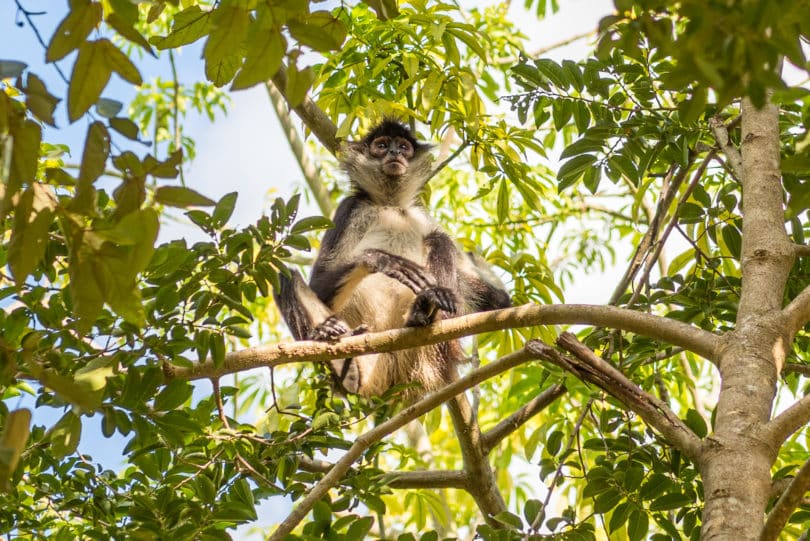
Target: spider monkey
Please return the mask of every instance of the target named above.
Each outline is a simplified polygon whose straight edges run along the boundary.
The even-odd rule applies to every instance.
[[[408,326],[425,326],[448,315],[490,310],[511,306],[511,299],[501,283],[479,256],[461,252],[448,234],[429,216],[419,197],[432,172],[431,145],[416,140],[407,126],[395,120],[385,119],[359,141],[346,143],[340,164],[350,180],[352,193],[340,203],[333,218],[334,227],[325,233],[308,286],[298,272],[293,271],[289,277],[281,275],[281,288],[274,298],[295,339],[333,341],[343,336],[369,331],[379,331]],[[464,361],[464,354],[457,340],[388,353],[370,354],[330,362],[337,383],[347,392],[368,396],[380,395],[394,385],[416,382],[422,385],[417,394],[437,389],[457,378],[457,365]]]

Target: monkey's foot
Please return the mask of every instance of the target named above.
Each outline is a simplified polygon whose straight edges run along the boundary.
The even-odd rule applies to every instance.
[[[408,318],[405,325],[410,327],[421,326],[426,326],[432,323],[436,318],[439,309],[443,310],[448,313],[453,314],[457,312],[457,299],[455,294],[452,290],[442,287],[432,287],[422,291],[417,295]]]
[[[318,341],[332,342],[337,340],[341,337],[353,333],[347,323],[333,315],[329,317],[313,329],[308,335],[308,339]]]

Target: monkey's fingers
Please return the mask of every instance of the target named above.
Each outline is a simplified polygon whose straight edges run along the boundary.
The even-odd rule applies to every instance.
[[[337,340],[341,337],[349,334],[352,332],[349,326],[344,321],[333,315],[329,317],[313,329],[308,335],[308,339],[318,341],[332,342]]]
[[[455,294],[449,289],[441,287],[432,287],[422,291],[417,295],[406,322],[406,326],[425,326],[431,324],[436,318],[439,309],[452,313],[456,313],[457,300]]]
[[[433,300],[434,304],[439,308],[450,314],[456,314],[458,301],[455,293],[450,289],[442,287],[437,287],[430,290],[435,297]]]
[[[398,281],[417,294],[435,285],[435,279],[432,274],[423,267],[407,259],[387,253],[381,250],[369,249],[363,253],[363,262],[371,272],[378,272]]]

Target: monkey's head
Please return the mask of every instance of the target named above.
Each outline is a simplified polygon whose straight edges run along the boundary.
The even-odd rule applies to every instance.
[[[386,119],[370,131],[360,141],[348,143],[344,149],[343,166],[356,190],[367,194],[378,204],[398,206],[406,206],[412,203],[429,177],[431,171],[432,157],[429,152],[431,145],[417,141],[406,125],[396,120]]]

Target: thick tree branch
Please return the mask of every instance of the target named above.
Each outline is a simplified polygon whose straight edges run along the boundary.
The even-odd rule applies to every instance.
[[[723,122],[721,118],[714,116],[709,121],[709,125],[712,132],[719,147],[727,157],[727,161],[731,168],[733,173],[737,179],[743,179],[743,165],[741,153],[737,148],[730,140],[727,126]]]
[[[538,413],[542,411],[558,398],[568,391],[563,385],[558,384],[546,389],[531,400],[518,410],[505,419],[500,422],[482,435],[484,454],[489,454],[493,448],[497,446],[502,440],[517,430]]]
[[[340,144],[336,136],[337,129],[335,125],[323,111],[308,96],[303,99],[302,103],[297,105],[293,109],[298,115],[304,123],[329,152],[336,154],[339,148]],[[273,78],[272,82],[281,94],[287,99],[286,93],[287,77],[286,68],[282,66]]]
[[[712,361],[716,359],[719,336],[679,321],[623,308],[592,305],[527,305],[494,311],[470,314],[462,317],[441,320],[428,327],[400,329],[343,338],[335,343],[304,341],[259,346],[229,353],[220,367],[216,367],[211,361],[196,364],[190,368],[164,364],[164,373],[167,379],[208,379],[263,366],[271,367],[296,362],[321,362],[337,358],[375,352],[386,352],[437,343],[464,336],[505,329],[539,325],[576,324],[593,325],[624,330],[682,347]]]
[[[760,541],[776,541],[793,512],[810,488],[810,461],[806,461],[801,467],[795,476],[774,506],[768,514],[760,537]]]
[[[315,503],[340,481],[356,460],[372,445],[403,426],[458,394],[488,379],[523,363],[537,358],[535,352],[528,347],[535,342],[529,342],[525,348],[484,366],[434,393],[430,394],[404,409],[397,415],[358,437],[346,453],[334,466],[312,489],[306,497],[299,501],[290,514],[278,527],[269,538],[269,541],[279,541],[292,531],[295,527],[309,512]]]
[[[303,141],[298,131],[292,122],[283,96],[274,84],[266,84],[266,88],[280,124],[286,136],[287,140],[303,174],[304,178],[318,205],[321,212],[324,216],[330,216],[335,209],[327,189],[320,177],[320,168],[314,164],[307,151]]]
[[[794,244],[794,250],[797,257],[810,257],[810,245]]]
[[[636,413],[649,425],[660,433],[686,456],[695,462],[699,462],[701,441],[670,409],[667,404],[643,390],[612,365],[596,355],[588,348],[577,340],[573,334],[564,331],[557,340],[558,345],[573,354],[575,358],[566,357],[547,345],[532,344],[533,351],[545,359],[573,374],[583,381],[595,384]]]
[[[778,449],[792,434],[810,422],[810,395],[805,395],[790,406],[763,426],[761,432],[761,439],[771,445],[774,449]]]
[[[464,471],[454,470],[446,471],[414,471],[392,472],[384,474],[383,478],[387,486],[394,489],[437,489],[441,488],[468,489],[468,476]],[[314,473],[328,473],[335,465],[327,461],[310,459],[302,456],[299,460],[299,465],[302,470]]]
[[[785,318],[787,324],[789,335],[793,336],[806,325],[810,318],[810,286],[808,286],[798,295],[783,309],[782,313]]]
[[[467,478],[475,481],[469,483],[468,491],[475,501],[486,521],[493,527],[499,527],[493,517],[507,510],[505,502],[498,488],[494,472],[487,459],[487,455],[484,450],[479,426],[475,415],[465,394],[460,394],[448,401],[447,405],[460,446],[464,468]]]

